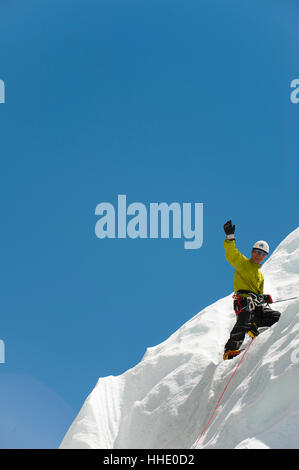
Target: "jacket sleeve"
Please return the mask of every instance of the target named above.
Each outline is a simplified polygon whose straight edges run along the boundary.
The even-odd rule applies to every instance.
[[[264,292],[264,278],[263,278],[260,288],[260,293],[263,294]]]
[[[224,243],[225,255],[227,261],[234,267],[238,270],[240,269],[245,261],[247,261],[247,258],[242,254],[240,252],[236,247],[235,244],[235,240],[231,240],[225,239]]]

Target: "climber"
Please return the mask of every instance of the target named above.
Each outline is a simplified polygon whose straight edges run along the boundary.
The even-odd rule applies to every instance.
[[[246,258],[235,246],[235,227],[230,219],[224,225],[224,230],[226,234],[226,238],[224,242],[225,254],[227,261],[235,268],[234,281],[234,301],[233,305],[236,316],[236,322],[230,334],[230,337],[225,345],[223,357],[224,360],[231,359],[240,353],[240,348],[247,332],[254,339],[259,333],[258,328],[266,326],[270,327],[280,319],[280,312],[271,309],[269,306],[273,301],[271,295],[263,294],[264,286],[264,277],[260,270],[261,264],[265,259],[269,252],[269,247],[267,242],[261,240],[255,243],[252,248],[251,254],[251,258]]]

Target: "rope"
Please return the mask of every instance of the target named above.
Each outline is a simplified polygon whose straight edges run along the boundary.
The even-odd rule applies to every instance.
[[[235,369],[225,387],[220,397],[212,414],[207,424],[196,441],[195,444],[196,446],[197,444],[205,432],[212,420],[215,413],[222,398],[232,379],[240,365],[244,357],[250,346],[255,338],[252,338],[252,339],[247,347],[244,352]]]

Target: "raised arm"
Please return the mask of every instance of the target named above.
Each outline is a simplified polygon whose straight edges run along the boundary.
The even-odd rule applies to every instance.
[[[226,238],[224,242],[225,256],[227,260],[230,264],[238,270],[241,266],[247,259],[236,247],[235,242],[235,234],[234,236],[235,229],[235,225],[232,225],[232,221],[230,220],[224,224],[224,230],[226,234]]]

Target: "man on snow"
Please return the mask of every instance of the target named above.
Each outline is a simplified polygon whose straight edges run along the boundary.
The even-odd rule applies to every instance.
[[[266,326],[270,327],[280,319],[280,312],[270,309],[269,304],[273,302],[271,295],[263,295],[264,283],[264,278],[260,270],[261,264],[269,253],[269,247],[266,241],[258,241],[253,246],[250,260],[241,254],[235,245],[235,227],[230,220],[224,224],[224,230],[226,234],[226,238],[224,242],[225,254],[227,261],[235,268],[234,281],[234,309],[236,316],[236,322],[230,334],[230,337],[225,346],[223,357],[224,360],[231,359],[240,353],[240,348],[247,332],[253,338],[259,334],[258,328]]]

